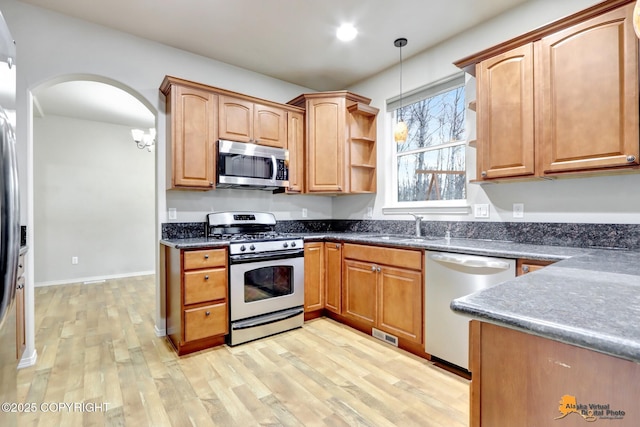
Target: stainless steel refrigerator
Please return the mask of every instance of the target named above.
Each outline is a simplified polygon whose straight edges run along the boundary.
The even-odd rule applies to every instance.
[[[0,329],[0,403],[16,403],[17,394],[16,313],[15,301],[17,268],[20,244],[18,181],[14,126],[10,118],[15,110],[15,44],[4,18],[0,11],[0,86],[0,166]],[[0,414],[0,426],[16,426],[16,413],[8,411],[5,405]]]

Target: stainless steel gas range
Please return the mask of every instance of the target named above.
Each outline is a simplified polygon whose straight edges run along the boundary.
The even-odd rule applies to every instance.
[[[207,237],[229,240],[229,279],[230,331],[228,343],[232,346],[303,326],[304,320],[304,247],[302,238],[275,233],[276,220],[273,214],[262,212],[216,212],[207,215]]]

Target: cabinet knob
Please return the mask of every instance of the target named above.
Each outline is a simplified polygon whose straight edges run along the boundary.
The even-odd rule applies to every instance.
[[[528,273],[530,269],[528,265],[524,265],[522,266],[522,270],[524,273]]]
[[[208,259],[209,257],[208,253],[207,255],[206,253],[204,256],[204,259]]]
[[[205,275],[204,278],[205,280],[209,280],[209,276],[207,275]]]
[[[340,248],[340,245],[339,244],[335,244],[335,248],[338,249]]]
[[[376,271],[379,272],[381,271],[381,268],[379,267],[377,267]]]
[[[634,155],[629,155],[626,157],[626,161],[630,163],[635,162],[636,160],[636,156]]]
[[[373,265],[372,264],[371,271],[376,271],[376,267],[377,266]]]
[[[211,314],[210,311],[206,311],[205,314],[207,316],[209,316]]]
[[[482,178],[487,177],[487,173],[486,171],[482,171],[481,174],[481,176],[484,177]]]

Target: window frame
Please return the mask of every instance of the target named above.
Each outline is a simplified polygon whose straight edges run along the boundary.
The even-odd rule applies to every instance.
[[[405,213],[410,212],[414,213],[455,214],[469,214],[471,210],[468,202],[469,196],[469,168],[468,129],[465,130],[465,136],[462,140],[454,141],[433,147],[423,148],[401,152],[401,156],[420,151],[433,151],[453,146],[463,145],[465,152],[465,199],[449,200],[428,200],[407,202],[398,201],[398,154],[393,136],[396,112],[400,105],[400,95],[387,100],[387,127],[388,131],[385,140],[389,142],[391,154],[389,163],[386,165],[391,168],[390,183],[387,187],[386,206],[382,208],[383,213]],[[402,107],[432,97],[459,87],[465,88],[465,73],[461,72],[447,77],[402,95]],[[467,127],[467,119],[465,115],[465,127]]]

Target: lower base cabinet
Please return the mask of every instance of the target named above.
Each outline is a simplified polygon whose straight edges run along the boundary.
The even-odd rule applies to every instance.
[[[473,319],[470,323],[470,362],[472,375],[470,399],[470,427],[557,426],[640,426],[640,407],[637,400],[640,395],[640,364],[590,350]]]
[[[228,299],[228,257],[226,248],[195,250],[182,250],[164,246],[162,252],[162,272],[166,293],[166,326],[168,339],[179,355],[190,353],[224,343],[229,328]]]
[[[342,316],[365,327],[373,327],[414,344],[423,344],[423,251],[380,247],[352,244],[343,245],[342,296]]]

